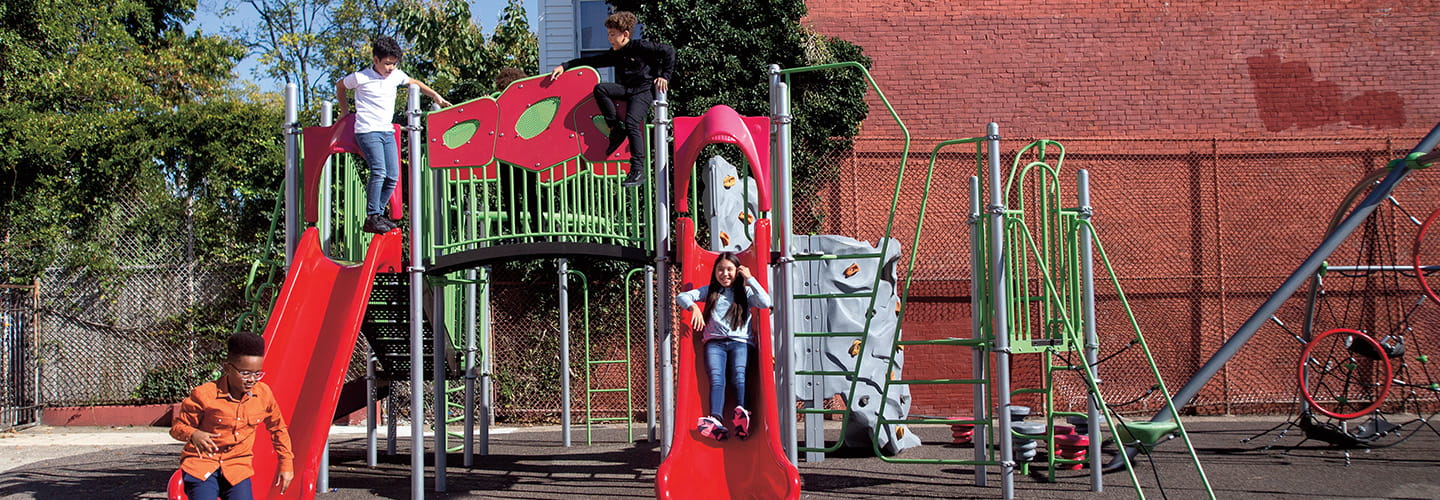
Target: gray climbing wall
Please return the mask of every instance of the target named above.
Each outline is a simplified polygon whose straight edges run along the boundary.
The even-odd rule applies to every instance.
[[[851,409],[844,439],[847,447],[869,448],[878,423],[881,404],[886,419],[904,419],[908,414],[910,403],[909,385],[893,385],[882,402],[881,397],[890,363],[890,355],[896,336],[898,294],[895,290],[895,273],[900,251],[899,242],[891,238],[884,259],[833,259],[799,262],[796,267],[795,294],[863,293],[875,286],[876,265],[884,267],[874,304],[875,313],[868,330],[863,352],[855,352],[857,337],[806,338],[796,340],[796,370],[849,371],[859,363],[860,368],[853,398],[845,402]],[[797,301],[792,311],[796,331],[823,332],[865,332],[865,312],[871,300],[867,298],[839,298],[835,299]],[[824,254],[840,256],[877,253],[879,248],[868,243],[839,235],[793,236],[794,254]],[[807,376],[797,379],[797,398],[817,407],[823,399],[837,394],[849,396],[850,381],[840,376]],[[883,427],[878,434],[880,451],[888,455],[921,444],[918,436],[892,425]],[[899,378],[903,365],[903,351],[897,351],[895,362],[895,378]]]
[[[799,262],[796,266],[795,294],[868,292],[875,282],[875,268],[882,260],[885,271],[875,303],[875,315],[863,353],[851,354],[855,337],[797,338],[794,365],[796,370],[850,371],[860,362],[861,370],[853,401],[846,401],[851,408],[845,446],[869,448],[877,424],[882,390],[896,331],[898,297],[895,291],[895,273],[900,251],[899,242],[892,239],[884,259],[838,259]],[[748,222],[758,213],[755,208],[757,196],[754,179],[740,177],[735,166],[717,156],[709,159],[703,178],[705,216],[711,224],[711,250],[738,251],[750,247],[752,236]],[[796,331],[819,332],[859,332],[865,330],[865,314],[869,298],[841,298],[820,300],[797,300],[790,311]],[[818,253],[836,255],[875,253],[879,247],[849,237],[834,235],[791,236],[793,254]],[[825,398],[838,394],[848,396],[851,382],[842,376],[804,376],[797,379],[796,398],[818,407]],[[900,433],[897,426],[889,426],[879,433],[880,449],[890,455],[921,443],[914,433]],[[883,404],[886,419],[906,418],[910,405],[909,386],[893,386]],[[903,366],[903,351],[898,353],[895,365],[897,379]],[[819,428],[818,415],[807,427]]]

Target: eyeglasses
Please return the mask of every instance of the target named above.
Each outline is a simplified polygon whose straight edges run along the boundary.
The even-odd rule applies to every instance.
[[[226,362],[226,365],[230,366],[242,379],[258,381],[264,377],[265,373],[264,371],[247,371],[239,369],[232,364]]]

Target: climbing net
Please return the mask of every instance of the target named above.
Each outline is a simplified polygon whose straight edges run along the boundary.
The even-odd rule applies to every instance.
[[[1402,181],[1371,215],[1340,245],[1302,293],[1306,295],[1302,323],[1285,329],[1304,345],[1295,366],[1301,403],[1299,424],[1309,437],[1344,446],[1383,446],[1395,444],[1407,437],[1406,426],[1429,427],[1427,421],[1440,412],[1440,370],[1428,354],[1440,341],[1440,304],[1427,291],[1435,287],[1440,260],[1440,246],[1433,244],[1440,231],[1429,232],[1427,223],[1438,217],[1421,218],[1434,203],[1434,196],[1418,183]],[[1368,174],[1350,191],[1331,219],[1331,231],[1390,172],[1386,168]]]

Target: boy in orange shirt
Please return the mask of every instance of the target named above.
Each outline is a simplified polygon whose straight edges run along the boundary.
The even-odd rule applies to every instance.
[[[171,436],[187,443],[182,452],[181,470],[186,494],[192,500],[208,500],[222,498],[229,500],[253,499],[250,477],[254,474],[252,466],[252,449],[258,424],[265,423],[279,461],[276,483],[284,492],[294,477],[291,442],[284,419],[268,385],[263,383],[264,341],[258,334],[239,332],[229,338],[223,375],[218,379],[195,388],[184,401],[170,432]]]

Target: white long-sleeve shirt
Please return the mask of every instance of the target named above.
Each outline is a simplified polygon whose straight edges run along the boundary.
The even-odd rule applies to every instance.
[[[729,339],[750,342],[750,321],[754,315],[747,316],[746,320],[739,328],[731,329],[725,317],[734,301],[732,288],[726,288],[720,292],[710,316],[706,321],[702,334],[703,341],[719,339]],[[752,277],[745,281],[749,306],[768,309],[772,305],[768,294],[756,279]],[[683,292],[676,296],[676,302],[683,309],[688,309],[699,301],[708,297],[710,292],[709,285]]]

